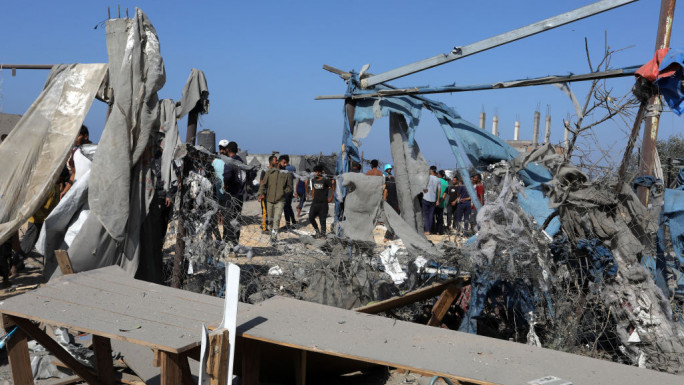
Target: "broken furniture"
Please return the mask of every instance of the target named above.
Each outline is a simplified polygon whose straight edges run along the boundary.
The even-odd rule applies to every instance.
[[[548,376],[555,376],[576,384],[625,384],[682,384],[682,377],[664,373],[522,344],[448,330],[281,297],[274,297],[240,312],[238,316],[238,339],[251,347],[242,350],[244,361],[249,353],[252,372],[243,373],[243,384],[256,384],[259,350],[274,345],[285,346],[299,351],[302,357],[300,371],[307,373],[306,359],[311,353],[378,364],[407,370],[425,375],[438,376],[478,384],[526,384],[530,381]]]
[[[20,327],[8,343],[8,356],[14,385],[34,384],[27,345],[27,337],[33,338],[78,375],[91,384],[113,384],[113,374],[110,339],[124,341],[152,349],[149,353],[161,367],[161,384],[195,384],[191,377],[187,357],[199,353],[201,323],[218,325],[221,319],[224,303],[223,299],[203,295],[136,280],[131,277],[116,265],[82,273],[63,276],[34,291],[0,302],[3,326],[6,330],[14,325]],[[34,322],[42,322],[46,324],[92,334],[98,368],[96,373],[81,364],[68,354],[62,347],[39,328]]]

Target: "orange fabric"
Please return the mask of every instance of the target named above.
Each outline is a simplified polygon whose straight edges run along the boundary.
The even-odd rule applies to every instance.
[[[674,71],[669,70],[659,74],[659,69],[663,58],[665,57],[669,50],[669,48],[665,48],[657,51],[656,52],[653,59],[638,69],[634,76],[640,76],[653,83],[660,77],[665,77],[673,75]]]

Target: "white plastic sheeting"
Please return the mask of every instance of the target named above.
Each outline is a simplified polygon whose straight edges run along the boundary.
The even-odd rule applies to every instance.
[[[37,209],[44,201],[49,188],[56,180],[64,165],[86,115],[105,76],[107,68],[107,64],[74,64],[56,66],[52,71],[43,90],[0,147],[0,227],[0,243],[5,242]]]

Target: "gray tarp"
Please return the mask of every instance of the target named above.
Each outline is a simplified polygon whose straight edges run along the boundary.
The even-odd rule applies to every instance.
[[[341,185],[347,189],[347,194],[345,200],[345,219],[340,223],[344,236],[356,241],[372,241],[372,234],[380,208],[384,181],[382,176],[369,176],[358,173],[346,173],[339,176],[343,181]]]
[[[0,243],[5,242],[36,210],[45,200],[48,189],[55,181],[65,164],[75,139],[96,94],[105,76],[107,68],[107,64],[74,64],[54,67],[44,89],[0,147],[0,227]]]
[[[149,162],[152,153],[149,138],[159,130],[159,101],[156,93],[165,83],[165,73],[155,30],[143,12],[137,8],[134,19],[113,19],[107,21],[107,41],[110,64],[109,77],[114,99],[111,113],[108,119],[92,165],[88,195],[91,214],[68,250],[75,271],[83,271],[113,264],[117,264],[133,275],[137,271],[140,252],[140,229],[148,210],[154,189],[154,181],[150,173]]]
[[[155,31],[149,20],[140,9],[136,9],[135,17],[131,19],[113,19],[106,22],[107,42],[110,65],[109,77],[114,96],[114,102],[100,141],[100,146],[93,161],[91,179],[89,190],[89,202],[92,213],[100,222],[112,238],[119,242],[124,241],[129,214],[132,169],[144,151],[151,133],[159,129],[159,114],[157,92],[165,82],[165,72],[158,39]]]
[[[205,76],[203,71],[193,68],[190,75],[187,80],[182,92],[182,98],[180,102],[180,106],[177,110],[177,119],[181,119],[197,106],[198,102],[202,101],[200,112],[202,114],[208,114],[209,103],[208,98],[209,93]]]
[[[411,146],[409,142],[408,126],[403,115],[390,113],[390,145],[392,157],[394,162],[393,170],[396,181],[399,204],[402,218],[418,233],[423,233],[424,224],[421,205],[417,198],[427,185],[429,168],[416,142]]]

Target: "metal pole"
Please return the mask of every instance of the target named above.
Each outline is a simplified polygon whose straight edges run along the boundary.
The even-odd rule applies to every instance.
[[[654,161],[655,149],[657,138],[660,113],[662,106],[660,95],[658,94],[650,97],[646,109],[645,127],[644,129],[642,158],[640,164],[639,175],[651,175]],[[669,47],[674,13],[676,0],[661,0],[661,7],[655,49],[658,50]],[[648,207],[648,197],[649,189],[640,185],[637,190],[637,196],[644,206]]]

